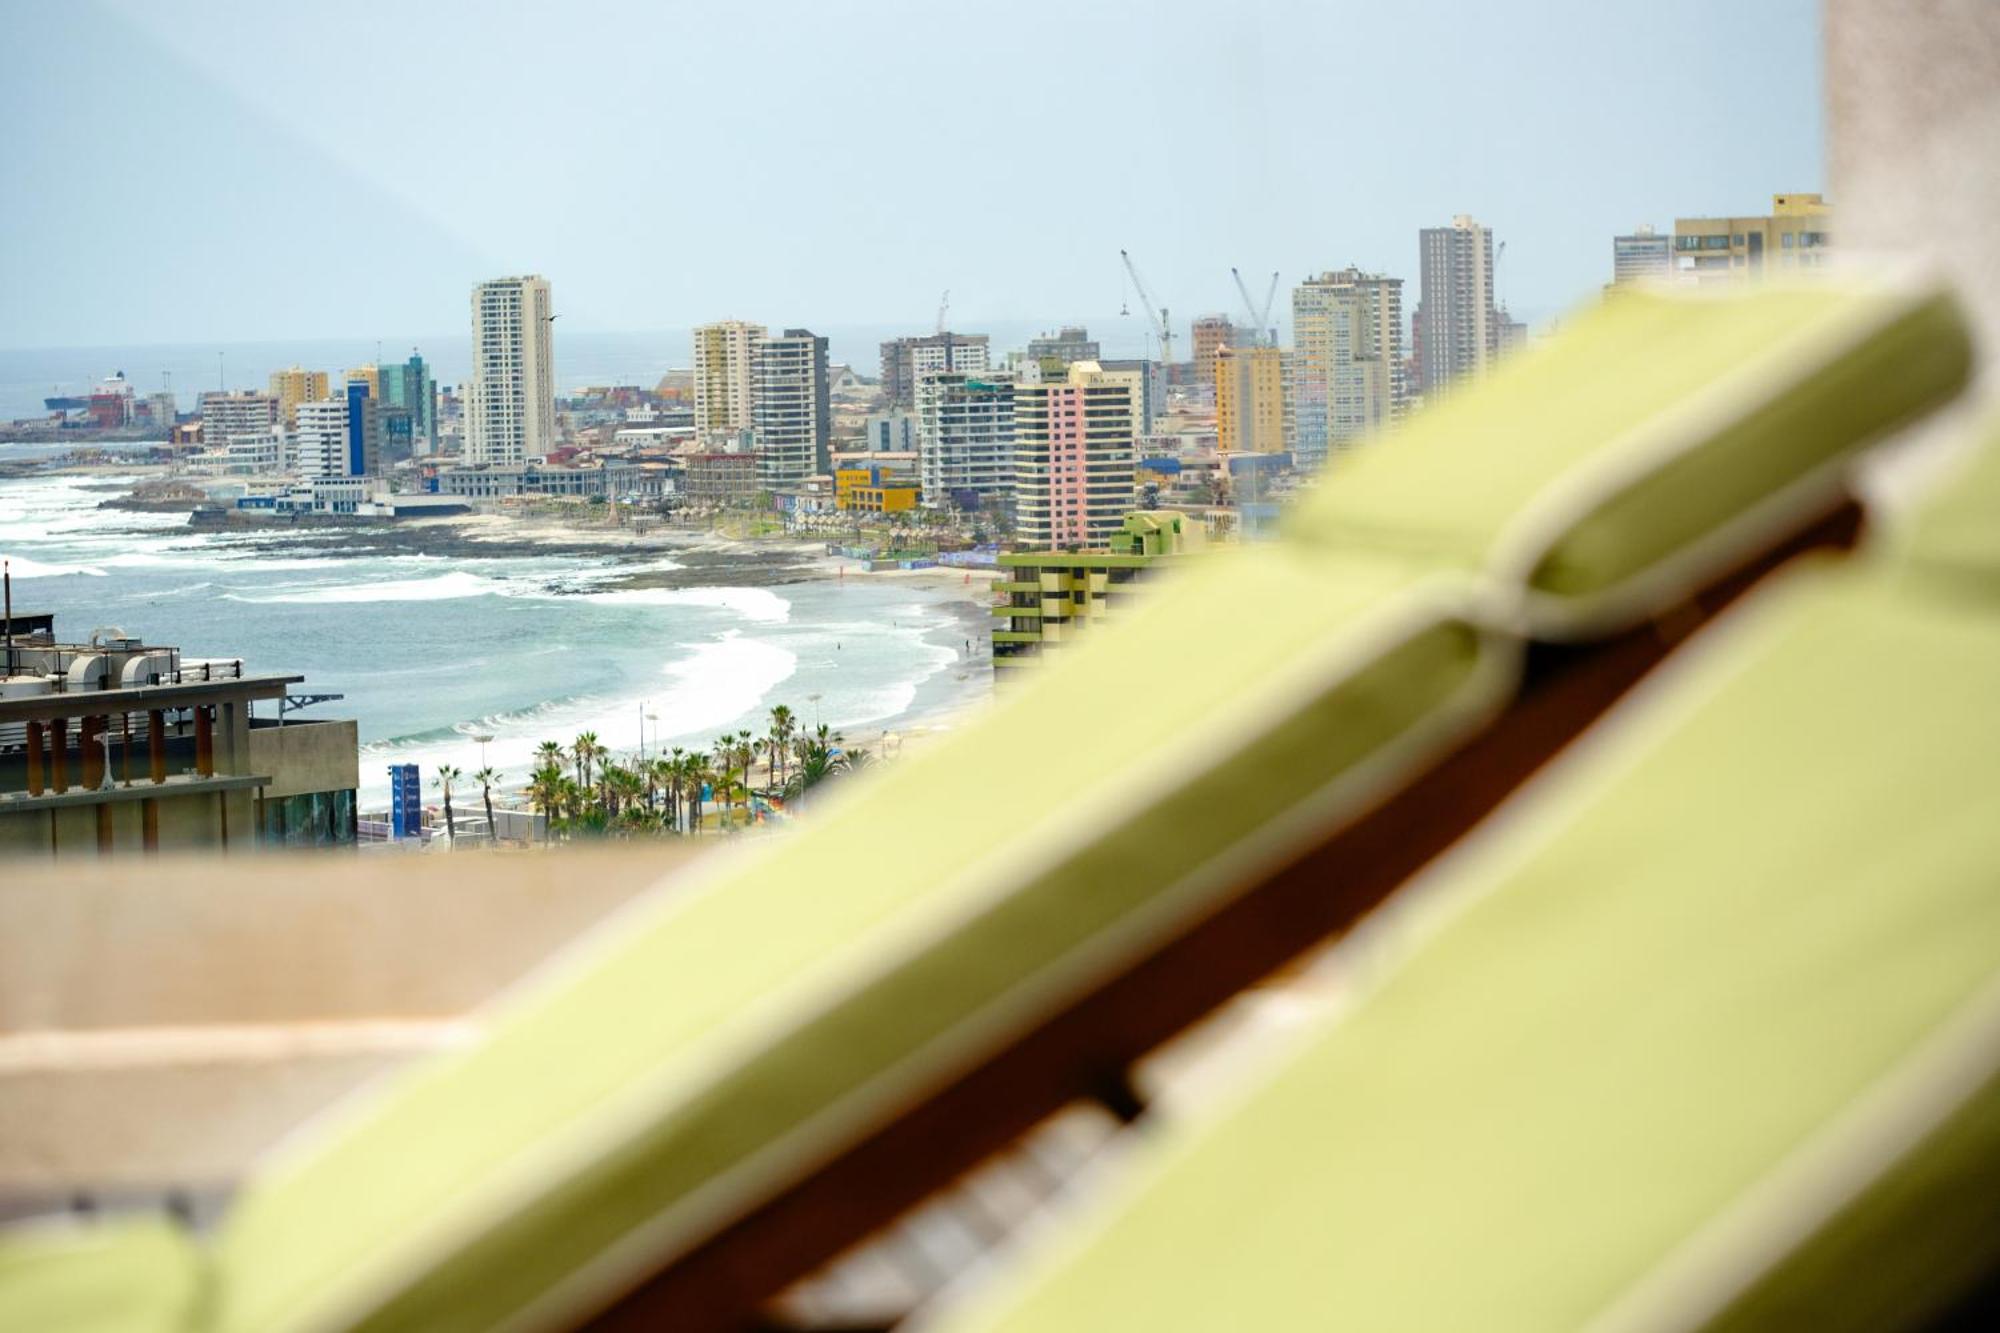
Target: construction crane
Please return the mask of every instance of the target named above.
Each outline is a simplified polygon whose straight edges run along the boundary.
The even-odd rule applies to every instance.
[[[1232,266],[1231,273],[1251,320],[1250,328],[1260,345],[1277,346],[1276,328],[1270,325],[1270,315],[1274,303],[1280,276],[1275,270],[1272,274],[1266,296],[1261,307],[1252,301],[1249,291],[1238,269]]]
[[[943,334],[946,330],[949,307],[949,290],[945,289],[941,296],[936,323],[936,333]]]
[[[1162,306],[1156,307],[1128,251],[1121,249],[1121,258],[1140,299],[1142,307],[1152,322],[1161,347],[1161,361],[1170,371],[1174,364],[1173,345],[1173,336],[1168,309]]]

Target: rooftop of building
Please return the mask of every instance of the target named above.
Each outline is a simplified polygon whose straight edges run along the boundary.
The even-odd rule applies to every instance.
[[[241,659],[188,657],[176,646],[149,643],[114,626],[98,627],[83,641],[64,641],[55,635],[53,613],[16,611],[10,616],[0,615],[0,723],[39,719],[77,712],[80,696],[87,696],[97,712],[179,707],[224,698],[279,698],[305,677],[293,674],[247,672]]]

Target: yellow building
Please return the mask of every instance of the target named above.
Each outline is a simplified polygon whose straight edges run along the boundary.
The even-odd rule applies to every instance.
[[[1068,640],[1118,607],[1147,571],[1175,563],[1204,549],[1206,537],[1198,517],[1174,511],[1139,511],[1126,514],[1104,548],[1081,550],[1015,551],[999,556],[1002,576],[991,585],[1001,599],[990,609],[998,620],[992,635],[994,668],[1000,674]]]
[[[348,370],[345,377],[347,383],[364,382],[368,385],[369,397],[377,401],[381,401],[380,367],[372,364]]]
[[[880,467],[838,468],[834,474],[836,509],[844,511],[879,513],[915,512],[920,496],[920,487],[915,480],[896,477]]]
[[[1280,453],[1290,448],[1286,403],[1284,353],[1277,347],[1225,347],[1218,349],[1215,366],[1217,449],[1224,454],[1235,452]]]
[[[1824,262],[1831,211],[1819,193],[1774,194],[1772,212],[1769,216],[1677,218],[1674,228],[1672,274],[1679,281],[1697,283],[1734,280],[1774,272],[1818,267]]]
[[[329,377],[325,371],[308,371],[296,365],[288,369],[274,372],[269,377],[269,393],[278,400],[280,416],[289,428],[297,425],[297,408],[300,403],[321,401],[330,397]]]
[[[719,432],[747,430],[753,426],[757,370],[761,347],[767,332],[764,326],[738,320],[726,320],[698,326],[693,334],[695,428],[703,437]]]

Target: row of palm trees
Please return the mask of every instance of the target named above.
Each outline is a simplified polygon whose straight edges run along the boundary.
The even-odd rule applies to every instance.
[[[526,790],[532,806],[545,817],[545,836],[661,834],[702,831],[712,802],[716,828],[726,831],[746,826],[754,820],[753,801],[782,802],[801,809],[810,791],[836,776],[867,765],[868,752],[844,749],[842,735],[822,724],[807,732],[788,705],[772,707],[763,736],[744,729],[719,736],[707,751],[674,747],[658,756],[628,755],[622,764],[594,732],[583,732],[567,747],[555,741],[541,742]],[[433,778],[441,789],[448,836],[455,837],[454,787],[464,780],[458,769],[445,764]],[[489,828],[493,828],[492,792],[501,776],[489,766],[470,775],[481,791]],[[752,786],[753,767],[764,761],[764,786]]]

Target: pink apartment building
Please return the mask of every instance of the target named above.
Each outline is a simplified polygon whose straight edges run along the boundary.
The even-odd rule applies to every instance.
[[[1137,372],[1105,371],[1095,361],[1071,363],[1066,379],[1019,383],[1015,391],[1015,522],[1017,542],[1024,548],[1087,549],[1104,545],[1136,503],[1135,469],[1138,410],[1142,388]]]

